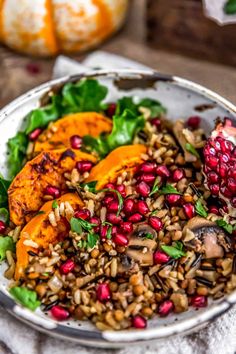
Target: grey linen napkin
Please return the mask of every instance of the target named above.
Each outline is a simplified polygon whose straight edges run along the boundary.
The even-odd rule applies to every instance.
[[[109,350],[82,347],[77,344],[52,338],[36,331],[18,321],[9,315],[2,309],[0,311],[0,354],[78,354],[76,353],[85,354],[134,354],[198,354],[232,354],[236,353],[236,305],[235,307],[203,329],[193,335],[179,336],[162,341],[141,346],[127,346],[123,349]],[[81,64],[68,58],[61,56],[56,60],[53,75],[54,79],[69,74],[74,74],[98,67],[106,69],[119,68],[148,69],[148,67],[121,57],[98,51],[92,54]]]

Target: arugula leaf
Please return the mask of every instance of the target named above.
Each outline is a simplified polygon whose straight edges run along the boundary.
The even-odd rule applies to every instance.
[[[6,223],[8,223],[9,219],[9,211],[5,208],[0,208],[0,220]]]
[[[135,136],[138,132],[140,130],[144,127],[145,122],[143,116],[136,116],[130,109],[125,109],[121,115],[115,115],[113,118],[113,128],[110,134],[101,135],[97,139],[90,136],[84,136],[83,140],[85,147],[89,150],[94,150],[102,157],[106,156],[108,153],[119,146],[128,145],[132,143]]]
[[[11,183],[10,181],[6,180],[2,177],[0,175],[0,207],[4,207],[4,208],[8,206],[8,194],[7,192],[9,187]]]
[[[160,194],[176,194],[180,195],[182,194],[175,189],[177,188],[175,188],[171,185],[170,184],[166,184],[166,186],[163,186],[159,191]]]
[[[9,291],[12,296],[20,303],[24,306],[28,308],[33,311],[37,309],[36,308],[40,306],[40,302],[41,301],[37,300],[37,293],[34,291],[30,290],[25,287],[21,287],[17,286],[16,287],[12,287]]]
[[[89,192],[94,193],[96,193],[96,187],[97,181],[92,181],[90,182],[81,184],[81,186],[84,190],[86,186],[86,188],[87,188]]]
[[[175,259],[181,258],[181,257],[186,255],[186,254],[183,250],[183,244],[181,242],[177,241],[172,246],[162,245],[161,244],[161,249],[167,254],[171,257]]]
[[[22,167],[23,161],[25,157],[28,144],[28,140],[26,134],[22,132],[18,132],[13,138],[9,139],[7,144],[8,146],[8,150],[9,154],[8,158],[9,174],[10,177],[14,177],[21,169]]]
[[[198,152],[192,144],[188,143],[186,143],[185,147],[188,152],[189,152],[193,155],[199,158],[200,158],[200,156]]]
[[[111,192],[116,194],[118,198],[118,207],[117,216],[119,215],[123,207],[123,199],[120,193],[116,190],[108,188],[103,189],[98,191],[99,193],[104,192]]]
[[[167,112],[166,108],[158,101],[153,99],[145,98],[139,102],[138,106],[140,107],[144,107],[150,109],[151,114],[150,118],[160,117],[163,114]]]
[[[198,215],[199,215],[205,218],[208,216],[207,210],[205,208],[200,199],[198,199],[195,205],[195,209]]]
[[[59,206],[57,200],[54,200],[52,204],[52,209],[55,209]]]
[[[89,233],[87,236],[87,246],[92,249],[93,248],[95,247],[99,238],[99,235],[98,235],[94,233]]]
[[[151,196],[157,192],[158,192],[159,188],[158,184],[160,180],[159,175],[155,180],[154,184],[150,193],[149,196]]]
[[[225,14],[230,15],[236,14],[236,0],[229,0],[225,3],[224,8],[224,10]]]
[[[221,227],[227,232],[230,234],[232,234],[233,230],[233,226],[232,225],[227,223],[225,220],[221,219],[217,220],[216,219],[216,224],[220,227]]]
[[[6,257],[6,251],[8,251],[9,250],[14,252],[15,250],[15,243],[13,241],[12,237],[8,236],[0,236],[0,262],[2,262]]]
[[[147,239],[153,239],[153,235],[151,233],[147,233],[147,235],[146,233],[144,237]]]

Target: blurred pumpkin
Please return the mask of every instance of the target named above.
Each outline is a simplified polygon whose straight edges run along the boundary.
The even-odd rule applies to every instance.
[[[33,55],[46,56],[54,55],[60,52],[74,52],[88,49],[98,44],[110,35],[122,25],[126,14],[129,0],[19,0],[0,0],[0,40],[5,44],[11,48],[21,52]]]

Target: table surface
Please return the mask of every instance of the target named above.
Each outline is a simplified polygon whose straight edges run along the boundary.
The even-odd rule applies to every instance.
[[[145,25],[144,21],[145,11],[145,0],[132,0],[130,15],[124,28],[114,37],[101,46],[100,49],[122,55],[140,62],[163,72],[180,76],[195,81],[208,87],[236,103],[235,87],[236,85],[236,70],[232,67],[228,67],[207,62],[192,59],[150,48],[145,43]],[[37,85],[50,79],[55,59],[33,59],[13,52],[4,47],[0,47],[0,67],[1,71],[0,88],[0,108],[20,94]],[[34,63],[40,66],[40,72],[37,74],[30,74],[26,69],[28,63]],[[80,60],[84,58],[85,55],[74,55],[73,58]]]

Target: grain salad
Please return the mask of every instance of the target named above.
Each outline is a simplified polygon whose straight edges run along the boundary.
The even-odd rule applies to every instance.
[[[91,321],[99,330],[145,329],[148,325],[148,320],[156,316],[162,317],[208,306],[209,302],[217,300],[236,288],[236,260],[235,247],[236,225],[236,150],[235,145],[236,129],[229,118],[216,119],[215,128],[208,137],[202,127],[202,117],[193,116],[173,122],[168,119],[168,112],[159,101],[147,98],[138,101],[136,97],[126,96],[113,103],[104,103],[108,89],[95,80],[89,79],[73,84],[66,84],[60,92],[53,93],[47,105],[34,110],[27,117],[27,126],[8,142],[9,154],[9,179],[0,178],[0,258],[9,264],[4,276],[10,280],[9,292],[20,304],[34,311],[38,308],[57,321],[70,319]]]

